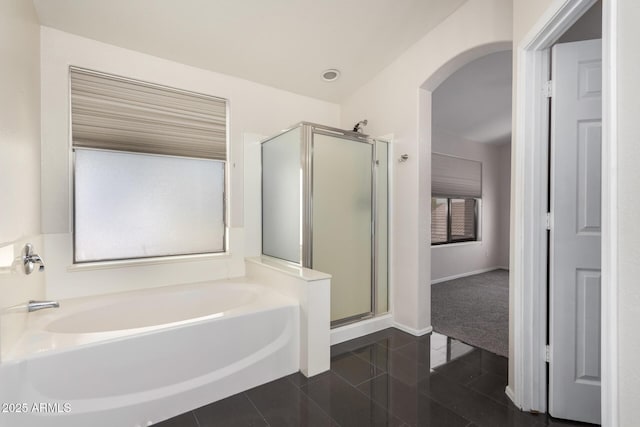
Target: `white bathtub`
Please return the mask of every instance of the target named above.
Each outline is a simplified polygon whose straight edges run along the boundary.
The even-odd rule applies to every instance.
[[[86,426],[124,427],[146,426],[299,370],[299,302],[257,284],[248,283],[246,279],[223,281],[176,286],[96,297],[60,301],[61,307],[29,314],[29,328],[7,360],[0,365],[0,426],[58,426],[63,427]]]

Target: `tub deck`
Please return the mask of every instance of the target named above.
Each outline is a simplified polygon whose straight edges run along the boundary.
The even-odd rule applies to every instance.
[[[11,359],[0,365],[1,398],[3,402],[17,402],[48,406],[52,411],[2,415],[0,426],[123,426],[148,425],[297,371],[299,367],[299,307],[297,301],[246,279],[229,280],[168,287],[103,296],[62,301],[60,309],[44,310],[30,317],[29,328],[11,354]]]

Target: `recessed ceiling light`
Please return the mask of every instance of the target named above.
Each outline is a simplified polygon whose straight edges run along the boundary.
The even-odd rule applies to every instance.
[[[328,69],[324,71],[323,70],[322,77],[323,80],[328,82],[332,82],[338,79],[340,75],[340,71],[336,69]]]

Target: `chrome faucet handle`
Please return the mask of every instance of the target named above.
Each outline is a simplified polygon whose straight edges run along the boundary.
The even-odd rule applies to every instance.
[[[38,271],[42,272],[44,269],[44,263],[42,259],[39,255],[33,253],[33,244],[27,243],[23,250],[23,256],[22,258],[25,271],[25,274],[31,274],[34,270],[37,263],[39,266]]]
[[[31,259],[35,264],[39,264],[38,271],[40,272],[44,271],[44,265],[43,261],[39,255],[32,255]]]

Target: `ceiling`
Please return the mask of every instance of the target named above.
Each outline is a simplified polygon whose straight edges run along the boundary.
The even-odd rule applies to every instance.
[[[236,76],[289,91],[338,103],[356,90],[454,11],[467,0],[175,0],[33,0],[41,24],[74,34],[201,68]],[[321,72],[329,68],[338,68],[342,74],[336,82],[328,83],[321,80]]]
[[[432,94],[432,123],[433,127],[469,140],[485,143],[493,143],[497,144],[511,141],[512,67],[512,51],[504,51],[491,54],[477,59],[466,65],[447,78]]]

